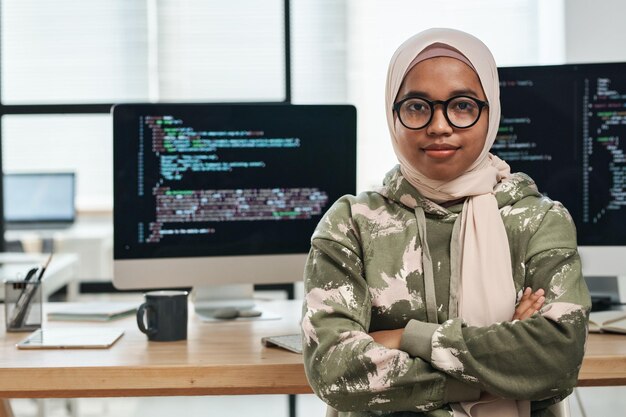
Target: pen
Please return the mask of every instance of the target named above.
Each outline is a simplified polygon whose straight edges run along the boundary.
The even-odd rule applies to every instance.
[[[45,264],[41,268],[36,280],[37,284],[30,285],[25,285],[17,300],[15,306],[10,322],[10,326],[13,328],[18,328],[22,327],[30,309],[30,303],[35,293],[52,258],[52,254],[51,253]],[[25,284],[36,274],[39,268],[31,268],[24,279]]]
[[[22,327],[27,315],[32,298],[38,287],[39,283],[28,285],[28,281],[34,273],[32,268],[27,275],[28,279],[25,279],[23,284],[24,286],[15,304],[15,306],[9,322],[10,324],[10,328],[18,329]],[[39,268],[34,268],[35,273]]]
[[[38,283],[42,278],[52,258],[53,254],[51,253],[48,258],[46,262],[43,266],[39,275],[37,278]]]
[[[27,290],[27,286],[25,283],[29,282],[30,280],[36,273],[39,269],[39,267],[32,267],[27,273],[23,281],[24,282],[24,286],[18,297],[16,301],[16,307],[22,306],[24,303],[27,296],[28,291]],[[17,307],[15,312],[16,314],[17,312]]]
[[[34,276],[37,271],[40,268],[38,267],[32,267],[27,273],[24,279],[25,283],[26,282],[30,280],[32,276]]]

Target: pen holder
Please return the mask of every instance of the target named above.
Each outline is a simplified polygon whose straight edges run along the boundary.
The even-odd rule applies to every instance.
[[[7,280],[5,283],[5,309],[6,331],[11,332],[33,331],[41,327],[42,321],[42,300],[41,281]]]

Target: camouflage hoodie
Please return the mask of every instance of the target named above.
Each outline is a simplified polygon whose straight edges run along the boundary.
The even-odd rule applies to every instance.
[[[508,236],[515,284],[519,299],[524,287],[546,290],[546,302],[540,313],[526,320],[497,323],[486,327],[471,327],[448,314],[451,296],[451,272],[450,251],[454,223],[462,211],[462,203],[444,208],[422,197],[403,177],[397,167],[386,176],[382,190],[341,197],[328,211],[315,230],[305,272],[305,297],[302,322],[305,367],[310,384],[319,397],[344,416],[451,416],[449,402],[476,400],[482,390],[501,397],[532,401],[532,417],[552,416],[547,406],[569,395],[576,383],[584,352],[590,299],[581,272],[580,260],[576,247],[575,228],[567,211],[562,205],[541,195],[530,177],[519,173],[497,186],[495,194]],[[367,332],[404,328],[401,350],[389,349],[373,341]],[[436,319],[428,320],[423,269],[433,267]],[[426,215],[426,234],[432,262],[423,259],[415,212],[416,207],[422,207]]]

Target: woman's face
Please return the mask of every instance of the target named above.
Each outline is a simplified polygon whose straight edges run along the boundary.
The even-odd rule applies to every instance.
[[[444,181],[455,179],[466,171],[478,157],[483,149],[488,128],[488,107],[483,108],[477,123],[470,128],[460,129],[449,124],[445,117],[442,105],[436,105],[432,120],[426,127],[419,130],[411,130],[403,126],[395,113],[394,118],[396,135],[401,152],[407,158],[409,163],[430,179]],[[408,96],[419,96],[429,100],[445,100],[458,95],[466,95],[485,101],[485,96],[477,74],[466,64],[456,59],[448,57],[436,57],[420,62],[410,70],[404,79],[396,98],[397,102]]]

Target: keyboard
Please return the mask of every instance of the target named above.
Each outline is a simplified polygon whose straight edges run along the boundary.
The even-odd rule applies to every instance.
[[[279,347],[288,350],[292,352],[302,354],[302,338],[301,334],[290,334],[288,335],[275,336],[263,337],[261,340],[264,346],[272,347],[273,346]]]

